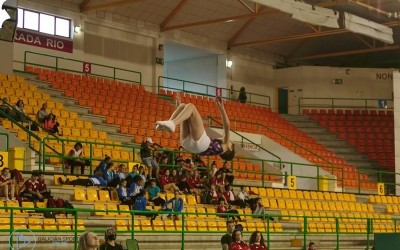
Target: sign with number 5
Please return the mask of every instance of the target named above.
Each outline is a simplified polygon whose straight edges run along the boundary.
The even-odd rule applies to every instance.
[[[83,73],[87,74],[91,74],[91,63],[85,62],[83,62]]]
[[[291,189],[296,189],[296,176],[294,176],[290,175],[289,177],[288,175],[288,188]]]

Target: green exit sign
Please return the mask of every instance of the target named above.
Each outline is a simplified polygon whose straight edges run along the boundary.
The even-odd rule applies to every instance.
[[[343,79],[333,79],[332,82],[332,84],[343,84]]]
[[[162,58],[156,58],[156,64],[158,64],[163,65],[164,63],[164,59]]]

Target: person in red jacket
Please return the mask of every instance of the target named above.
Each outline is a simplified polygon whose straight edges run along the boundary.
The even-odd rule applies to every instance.
[[[51,194],[51,190],[49,189],[48,188],[45,182],[44,175],[41,171],[37,180],[38,184],[38,189],[40,194],[43,195],[44,198],[48,198]]]
[[[190,171],[190,176],[186,180],[191,192],[197,195],[201,194],[201,189],[203,188],[203,184],[200,178],[198,171],[192,171],[191,173]]]
[[[160,181],[160,187],[163,188],[164,191],[170,191],[174,192],[176,191],[180,192],[180,190],[175,184],[174,177],[173,179],[171,175],[170,177],[170,170],[168,169],[167,168],[162,176],[161,174]]]
[[[217,207],[217,212],[221,214],[235,214],[239,214],[237,210],[233,209],[230,209],[230,206],[226,205],[226,201],[223,197],[219,198],[219,205]],[[233,216],[231,215],[232,219],[235,220],[236,216],[238,220],[241,221],[241,220],[240,216],[236,215]],[[229,217],[226,215],[218,215],[221,217]]]
[[[242,232],[238,230],[235,230],[232,234],[232,242],[229,247],[229,250],[250,250],[249,245],[245,242],[242,239]]]
[[[264,242],[264,239],[261,233],[262,232],[256,231],[254,232],[253,232],[250,238],[250,250],[266,250],[268,249]]]

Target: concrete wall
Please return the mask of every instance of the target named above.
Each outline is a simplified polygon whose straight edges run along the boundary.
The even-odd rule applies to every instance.
[[[289,113],[293,114],[298,112],[298,98],[303,97],[343,98],[368,98],[391,99],[393,90],[392,83],[392,75],[393,69],[348,68],[322,67],[302,66],[293,68],[279,69],[274,71],[274,85],[277,87],[288,87],[289,91]],[[358,106],[363,105],[363,102],[357,101],[344,101],[339,104],[346,105],[351,105]],[[332,84],[333,79],[343,79],[343,84]],[[308,104],[319,103],[323,103],[320,101],[307,101]],[[375,101],[371,101],[368,105],[376,105]],[[324,103],[328,106],[331,102],[327,101]]]

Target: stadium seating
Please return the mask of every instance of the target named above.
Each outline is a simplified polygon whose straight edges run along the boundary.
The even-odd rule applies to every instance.
[[[380,167],[393,171],[395,166],[394,153],[394,120],[393,111],[375,110],[339,110],[328,112],[325,110],[309,110],[305,109],[302,113],[310,115],[312,119],[319,122],[321,126],[327,127],[329,131],[337,134],[339,138],[347,140],[348,144],[357,148],[358,152],[367,154],[369,159],[377,162]]]

